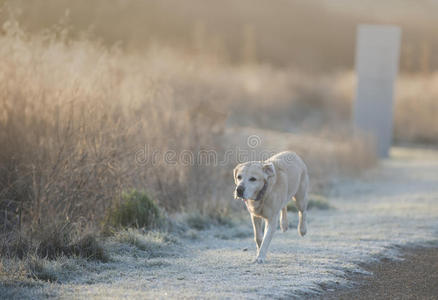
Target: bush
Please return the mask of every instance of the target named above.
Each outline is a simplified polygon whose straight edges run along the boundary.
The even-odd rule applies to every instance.
[[[209,228],[211,224],[211,220],[208,216],[202,215],[199,213],[190,213],[192,214],[188,214],[185,218],[185,221],[189,227],[190,227],[197,230],[204,230]]]
[[[194,213],[187,214],[184,218],[185,223],[191,228],[198,230],[204,230],[209,229],[211,225],[214,225],[232,227],[233,223],[230,217],[221,213],[211,213],[207,215],[202,214],[198,212],[192,212]]]
[[[51,270],[48,266],[47,260],[41,259],[37,257],[31,257],[27,259],[27,266],[26,264],[28,275],[32,278],[39,280],[51,282],[56,282],[57,278],[56,273]]]
[[[72,256],[78,256],[90,260],[97,260],[105,262],[109,261],[109,257],[106,253],[103,247],[97,239],[95,235],[90,233],[82,235],[74,225],[69,223],[66,223],[46,229],[37,235],[40,240],[40,242],[36,249],[38,256],[50,259],[55,259],[60,256],[64,255],[69,257]]]
[[[158,206],[150,199],[146,193],[134,190],[134,191],[127,193],[122,193],[121,202],[109,210],[104,221],[104,231],[110,228],[128,228],[132,227],[137,228],[144,228],[149,229],[159,227],[162,220]]]
[[[12,234],[8,235],[4,235],[1,239],[2,243],[0,246],[0,257],[14,257],[22,259],[30,252],[31,246],[29,241],[18,234]]]
[[[75,256],[84,258],[88,260],[96,260],[105,262],[109,261],[109,257],[101,244],[95,235],[91,233],[83,234],[76,224],[66,222],[62,223],[57,223],[49,225],[36,227],[35,232],[11,234],[7,237],[2,238],[3,242],[0,246],[0,256],[6,258],[16,258],[25,260],[30,257],[43,258],[53,260],[61,256],[65,256],[70,257]]]
[[[89,260],[98,260],[104,262],[108,262],[110,259],[108,255],[103,247],[99,242],[93,234],[87,234],[80,239],[69,247],[71,254],[85,258]]]
[[[165,232],[155,231],[151,231],[145,232],[141,230],[133,229],[128,229],[117,232],[114,237],[118,242],[131,245],[140,250],[147,252],[148,256],[151,257],[167,256],[169,249],[170,251],[169,245],[177,244],[178,240],[174,236],[170,234]]]

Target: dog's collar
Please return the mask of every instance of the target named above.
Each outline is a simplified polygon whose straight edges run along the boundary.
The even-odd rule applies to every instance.
[[[265,195],[268,185],[267,181],[265,179],[264,181],[264,185],[260,191],[259,192],[255,200],[255,201],[259,201],[263,199]]]

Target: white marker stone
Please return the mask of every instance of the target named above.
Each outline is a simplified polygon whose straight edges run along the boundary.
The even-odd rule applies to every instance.
[[[356,61],[357,83],[356,98],[354,108],[354,118],[355,128],[357,132],[370,136],[375,140],[377,154],[381,157],[387,157],[392,143],[393,117],[393,106],[394,84],[398,71],[399,54],[400,50],[401,31],[399,27],[382,25],[360,25],[358,28],[356,52]]]

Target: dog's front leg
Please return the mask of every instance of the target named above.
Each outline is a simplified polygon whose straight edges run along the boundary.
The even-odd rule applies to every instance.
[[[254,239],[256,244],[257,250],[257,256],[258,256],[262,242],[263,238],[262,225],[262,219],[251,214],[251,218],[253,226],[254,234]]]
[[[260,250],[255,261],[257,263],[262,263],[265,261],[268,248],[272,239],[278,224],[279,214],[277,214],[273,219],[264,221],[266,222],[266,223],[264,235]]]

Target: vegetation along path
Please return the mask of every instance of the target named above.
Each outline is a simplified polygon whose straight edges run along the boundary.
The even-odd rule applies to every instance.
[[[210,229],[193,233],[193,239],[187,236],[174,243],[170,243],[152,256],[136,252],[119,245],[112,255],[114,260],[108,264],[98,263],[87,265],[91,272],[66,279],[63,283],[46,283],[28,290],[31,294],[67,298],[85,298],[92,296],[99,298],[239,298],[284,297],[323,294],[336,288],[352,285],[348,279],[353,274],[368,273],[361,266],[384,259],[400,259],[399,246],[419,244],[428,245],[438,238],[438,155],[435,151],[395,148],[391,159],[382,162],[380,166],[368,172],[359,179],[344,180],[338,183],[329,199],[333,209],[325,210],[311,210],[309,214],[308,235],[303,238],[299,237],[296,230],[297,215],[290,215],[291,227],[286,233],[277,232],[271,245],[267,264],[252,264],[255,254],[249,217],[243,222],[230,226],[215,226]]]

